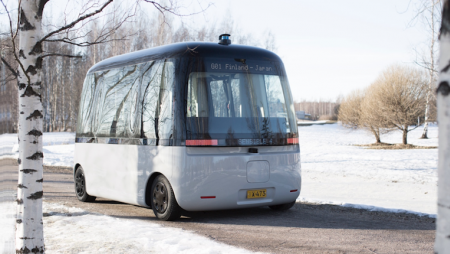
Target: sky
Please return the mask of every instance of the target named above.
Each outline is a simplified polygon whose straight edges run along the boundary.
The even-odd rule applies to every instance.
[[[292,0],[177,0],[180,13],[194,13],[211,3],[210,7],[200,14],[182,17],[182,21],[195,28],[203,27],[205,23],[215,22],[220,23],[225,19],[232,19],[241,33],[250,33],[259,39],[265,32],[270,31],[276,36],[277,53],[282,59],[285,65],[294,100],[336,100],[339,96],[343,96],[356,89],[362,89],[370,85],[383,70],[394,64],[406,64],[419,66],[413,62],[420,58],[428,44],[428,33],[421,21],[411,22],[416,14],[418,0],[324,0],[320,1]],[[53,6],[61,3],[54,1],[52,6],[47,8],[61,9]],[[153,9],[151,15],[157,12]],[[233,33],[231,39],[233,43]]]
[[[351,91],[369,86],[384,69],[393,64],[408,64],[416,66],[415,61],[428,44],[428,34],[423,23],[418,21],[410,23],[416,14],[417,0],[379,0],[375,1],[361,0],[325,0],[321,1],[289,0],[229,0],[225,1],[214,1],[212,6],[203,13],[186,19],[193,19],[197,22],[210,22],[228,17],[232,18],[241,30],[259,36],[269,29],[275,36],[278,49],[276,53],[281,57],[285,65],[294,100],[335,100],[340,95],[346,95]],[[199,10],[199,1],[180,1],[191,10]],[[208,1],[200,1],[201,6],[207,6]]]

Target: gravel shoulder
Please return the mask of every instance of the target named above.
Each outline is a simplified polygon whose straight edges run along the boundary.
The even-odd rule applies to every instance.
[[[50,168],[46,167],[44,171],[44,202],[52,202],[81,208],[91,212],[103,214],[125,219],[151,221],[169,227],[182,228],[224,243],[254,251],[273,253],[433,253],[433,249],[435,234],[435,219],[411,214],[376,212],[330,205],[322,205],[307,203],[297,203],[291,210],[284,212],[275,212],[266,207],[248,209],[187,213],[177,222],[161,222],[155,218],[151,209],[136,206],[99,198],[93,203],[82,203],[76,199],[73,189],[73,179],[69,168]],[[0,160],[1,191],[15,189],[17,182],[17,165],[12,161]]]

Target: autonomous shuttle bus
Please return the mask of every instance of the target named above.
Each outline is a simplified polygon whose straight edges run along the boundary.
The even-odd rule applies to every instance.
[[[171,44],[109,58],[96,64],[88,71],[83,88],[78,117],[76,137],[74,174],[76,195],[80,201],[88,202],[100,197],[152,208],[158,219],[171,220],[179,218],[183,210],[198,211],[268,206],[276,210],[290,209],[299,195],[301,186],[300,155],[297,126],[290,89],[282,61],[276,54],[261,48],[231,44],[228,34],[219,36],[219,43],[192,42]]]

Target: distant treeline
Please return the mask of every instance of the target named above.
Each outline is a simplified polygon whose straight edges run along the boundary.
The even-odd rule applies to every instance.
[[[43,58],[42,65],[43,70],[42,83],[43,87],[42,98],[44,109],[44,130],[48,132],[57,131],[74,131],[76,127],[79,100],[85,75],[90,67],[101,60],[117,55],[171,43],[187,41],[202,41],[217,42],[220,34],[227,33],[231,34],[232,43],[257,46],[276,51],[275,36],[269,31],[257,36],[243,32],[233,23],[232,19],[225,19],[221,22],[206,22],[193,28],[185,24],[176,25],[170,17],[161,14],[149,15],[141,10],[125,23],[118,24],[112,20],[97,20],[90,23],[86,30],[86,39],[91,41],[95,38],[105,38],[97,44],[87,47],[82,47],[57,41],[45,44],[44,55],[49,55]],[[0,76],[0,133],[17,132],[17,81],[10,70],[17,70],[17,66],[7,66],[2,62]],[[14,63],[9,34],[3,30],[0,34],[1,53],[10,63]],[[50,56],[50,53],[55,51],[63,53],[57,56]],[[111,26],[119,27],[111,33]]]
[[[336,101],[326,100],[315,100],[317,101],[305,100],[295,101],[294,106],[296,112],[300,111],[304,111],[306,114],[310,114],[310,120],[337,120],[338,111],[339,111],[340,100],[339,97]]]

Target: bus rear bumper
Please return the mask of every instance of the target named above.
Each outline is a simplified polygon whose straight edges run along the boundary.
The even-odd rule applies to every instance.
[[[301,170],[299,145],[295,146],[274,146],[258,147],[258,153],[249,153],[247,147],[236,147],[174,148],[174,172],[170,180],[172,184],[174,193],[179,205],[187,211],[201,211],[246,208],[269,205],[276,205],[290,203],[298,198],[301,187]],[[247,198],[247,192],[253,190],[261,190],[266,192],[266,197]]]
[[[274,184],[269,182],[256,184],[246,184],[240,188],[236,188],[233,186],[217,186],[209,191],[201,187],[202,190],[194,191],[181,188],[175,194],[180,207],[188,211],[200,211],[215,210],[236,209],[285,204],[295,201],[300,195],[301,184],[300,177],[298,177],[296,182],[293,178],[292,184]],[[247,192],[254,190],[265,190],[266,193],[266,197],[256,198],[247,198]]]

